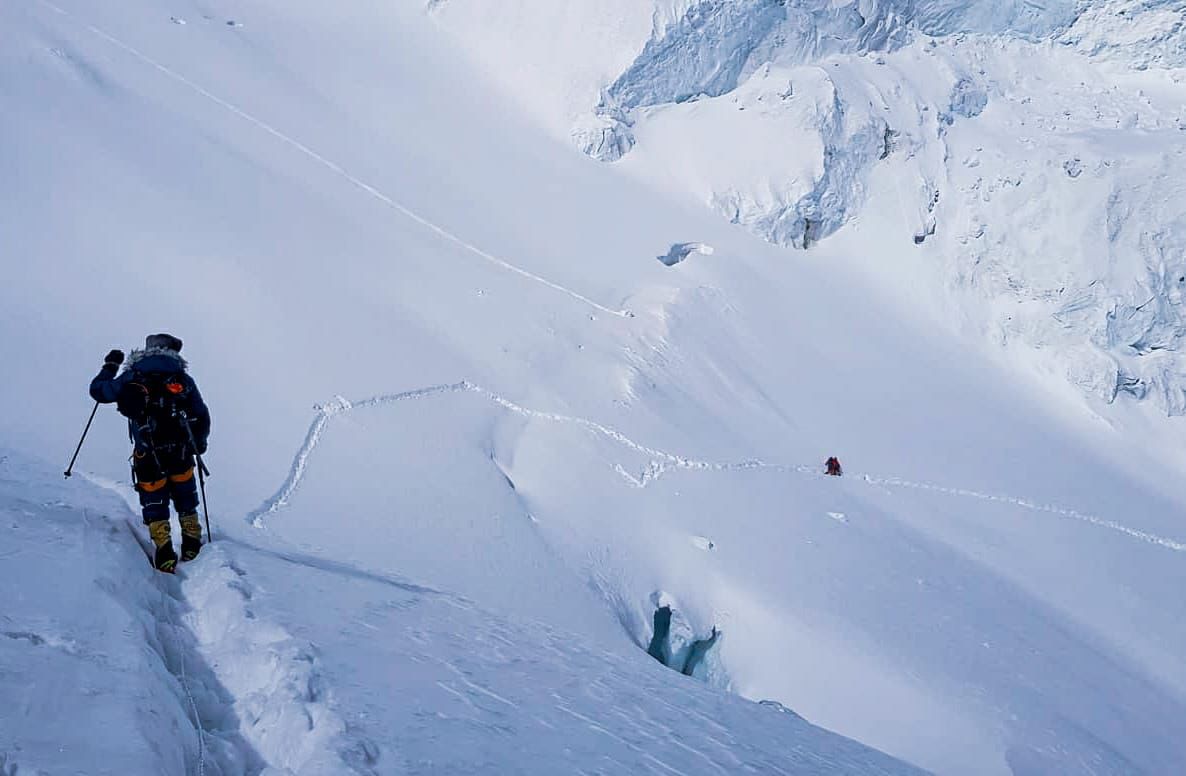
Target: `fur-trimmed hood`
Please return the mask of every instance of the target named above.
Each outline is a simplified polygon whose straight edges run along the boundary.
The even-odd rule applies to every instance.
[[[168,348],[158,347],[132,350],[129,355],[123,369],[125,373],[137,368],[147,372],[187,371],[189,363],[177,352]]]

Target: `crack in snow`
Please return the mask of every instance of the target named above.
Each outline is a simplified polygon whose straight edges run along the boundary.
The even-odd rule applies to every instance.
[[[369,571],[346,563],[292,551],[286,551],[264,548],[237,538],[222,535],[219,539],[219,544],[230,544],[287,563],[305,568],[388,586],[398,590],[416,595],[428,595],[445,597],[460,603],[469,604],[458,596],[437,589],[416,584],[396,576]]]
[[[335,162],[252,114],[219,96],[100,28],[78,18],[47,0],[38,0],[42,5],[74,22],[133,57],[260,129],[341,177],[355,187],[414,222],[470,253],[498,267],[568,296],[606,314],[621,318],[634,318],[631,310],[621,309],[615,310],[562,285],[524,269],[471,243],[424,217],[372,185],[357,177]]]

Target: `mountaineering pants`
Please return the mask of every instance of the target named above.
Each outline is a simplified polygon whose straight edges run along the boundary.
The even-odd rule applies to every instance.
[[[133,470],[145,525],[170,518],[169,504],[170,498],[179,515],[196,512],[199,502],[193,459],[186,444],[159,446],[155,452],[136,450],[133,454]]]

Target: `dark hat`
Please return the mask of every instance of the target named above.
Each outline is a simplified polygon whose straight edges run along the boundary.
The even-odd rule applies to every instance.
[[[169,334],[163,333],[148,335],[146,338],[146,349],[161,348],[171,350],[175,352],[180,352],[182,348],[183,344],[182,340]]]

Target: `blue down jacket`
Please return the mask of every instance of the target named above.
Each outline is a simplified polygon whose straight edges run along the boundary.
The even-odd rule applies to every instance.
[[[188,363],[176,352],[163,347],[132,351],[122,372],[117,373],[119,368],[113,364],[105,364],[90,384],[90,395],[96,401],[102,403],[114,403],[118,401],[122,390],[139,377],[155,374],[166,375],[177,375],[185,389],[178,401],[178,408],[184,410],[191,421],[191,427],[198,447],[197,454],[204,454],[211,424],[209,411],[203,400],[196,384],[186,371]],[[165,429],[151,441],[157,445],[175,445],[189,442],[182,428],[170,430]],[[129,437],[138,448],[145,449],[149,446],[140,427],[129,419]]]

